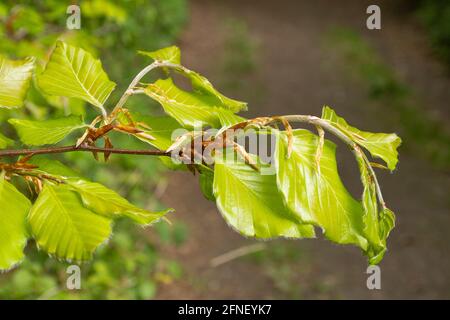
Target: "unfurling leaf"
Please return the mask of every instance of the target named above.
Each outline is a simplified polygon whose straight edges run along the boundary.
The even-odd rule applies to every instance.
[[[277,183],[289,208],[298,215],[303,222],[312,224],[321,227],[326,237],[332,241],[343,244],[354,244],[366,251],[368,243],[363,234],[363,206],[348,193],[338,174],[335,155],[335,144],[325,139],[320,160],[320,174],[316,161],[317,150],[320,146],[319,137],[306,130],[293,130],[293,151],[290,158],[287,158],[287,135],[283,132],[277,133],[277,142],[275,154],[277,175]]]
[[[12,140],[0,133],[0,149],[3,149],[13,144],[15,142]]]
[[[7,59],[4,57],[0,56],[0,108],[17,108],[22,106],[31,81],[35,63],[34,58],[28,58],[24,60],[19,60],[15,61]]]
[[[156,61],[164,61],[169,62],[175,64],[180,64],[181,62],[181,58],[180,49],[176,46],[171,46],[151,52],[143,51],[138,51],[139,54],[151,57],[153,59]]]
[[[398,161],[398,154],[397,149],[401,143],[401,139],[394,133],[389,134],[383,133],[374,133],[362,131],[349,125],[343,118],[338,116],[331,107],[325,106],[322,112],[322,119],[328,120],[333,125],[345,133],[352,140],[369,151],[373,157],[377,157],[384,160],[390,170],[394,170]]]
[[[82,99],[103,110],[103,105],[115,87],[115,83],[110,81],[103,69],[100,61],[96,59],[89,53],[80,48],[71,46],[61,41],[58,41],[45,70],[39,78],[39,86],[46,94],[70,97]]]
[[[172,211],[171,209],[159,212],[152,212],[138,208],[130,203],[114,191],[100,184],[79,179],[69,179],[67,182],[70,187],[79,194],[84,205],[91,210],[100,215],[111,218],[127,217],[140,224],[144,225],[148,225],[157,221],[166,214]]]
[[[369,242],[367,253],[370,264],[378,264],[382,259],[386,250],[386,240],[390,232],[395,227],[395,216],[393,212],[387,208],[380,207],[376,191],[376,186],[368,168],[369,164],[364,160],[362,156],[357,157],[360,170],[361,178],[364,188],[362,197],[362,201],[364,212],[363,220],[364,224],[364,234]]]
[[[23,195],[10,183],[4,179],[4,175],[0,175],[0,270],[7,270],[13,267],[23,259],[24,255],[23,250],[26,245],[28,236],[26,218],[29,212],[31,205],[30,201]]]
[[[216,162],[214,172],[214,182],[213,187],[216,203],[225,220],[236,230],[244,235],[264,239],[280,237],[295,238],[310,238],[315,236],[313,225],[303,224],[297,215],[290,210],[283,202],[283,198],[277,187],[275,175],[262,175],[254,170],[242,161],[236,162],[232,156],[226,159]]]
[[[64,139],[68,135],[75,130],[87,127],[80,116],[69,116],[67,117],[47,120],[39,121],[16,119],[11,119],[7,121],[14,126],[18,133],[21,140],[24,144],[38,146],[38,145],[53,144],[57,143]]]
[[[58,258],[64,259],[70,261],[88,261],[97,247],[108,239],[111,233],[111,220],[97,214],[83,206],[80,197],[66,185],[53,185],[46,183],[33,206],[30,213],[29,218],[32,234],[39,247]]]

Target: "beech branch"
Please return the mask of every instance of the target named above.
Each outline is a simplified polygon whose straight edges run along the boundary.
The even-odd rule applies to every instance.
[[[122,154],[138,155],[159,156],[170,156],[170,152],[163,151],[159,150],[136,150],[126,149],[106,148],[90,146],[80,146],[72,145],[74,146],[56,147],[52,147],[37,149],[28,149],[6,150],[0,150],[0,157],[10,157],[24,155],[54,154],[72,152],[97,152],[101,153]]]

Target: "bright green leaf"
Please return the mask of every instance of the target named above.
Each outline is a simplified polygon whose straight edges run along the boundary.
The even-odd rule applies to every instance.
[[[144,90],[145,93],[160,103],[166,113],[172,117],[183,126],[189,128],[193,128],[196,126],[202,126],[209,125],[216,128],[226,125],[233,124],[241,121],[242,118],[233,114],[230,110],[223,108],[221,101],[214,96],[204,92],[190,91],[183,90],[176,86],[171,78],[159,80],[154,83],[147,86]]]
[[[13,144],[15,142],[12,140],[0,133],[0,149],[3,149]]]
[[[356,143],[365,148],[370,152],[372,156],[382,158],[385,162],[390,170],[394,170],[398,161],[398,154],[397,149],[401,143],[401,139],[394,133],[390,134],[382,133],[373,133],[362,131],[349,125],[343,118],[338,116],[329,106],[324,106],[322,113],[322,118],[329,121],[333,125],[342,131]]]
[[[54,255],[59,258],[71,261],[84,261],[89,260],[97,247],[108,239],[111,233],[111,220],[105,217],[99,215],[84,207],[79,196],[66,185],[60,185],[56,186],[46,183],[39,195],[30,212],[29,219],[32,233],[39,247],[43,249],[50,254]]]
[[[99,214],[109,218],[115,218],[123,216],[127,217],[142,225],[147,225],[157,221],[167,213],[172,211],[171,209],[159,212],[152,212],[138,208],[130,203],[114,191],[98,183],[77,179],[69,179],[67,182],[71,188],[79,194],[84,205],[91,210]]]
[[[26,220],[31,204],[29,200],[22,194],[10,183],[5,180],[3,175],[0,175],[0,261],[0,270],[7,270],[13,267],[23,259],[24,255],[23,250],[26,245],[28,236]]]
[[[209,95],[213,96],[221,102],[218,106],[228,109],[234,113],[247,110],[247,103],[232,99],[225,96],[215,89],[208,79],[198,73],[183,67],[175,69],[179,72],[191,80],[192,87],[194,92],[204,95]]]
[[[8,122],[14,126],[18,133],[21,140],[24,144],[37,146],[39,145],[54,144],[61,141],[69,134],[75,130],[87,127],[80,116],[68,116],[68,117],[39,121],[15,119],[8,120]]]
[[[164,61],[176,64],[180,64],[181,62],[181,58],[180,49],[176,46],[171,46],[155,51],[151,52],[143,51],[138,51],[139,54],[145,55],[150,57],[156,61]]]
[[[369,242],[369,246],[366,253],[369,258],[369,263],[374,264],[379,263],[382,259],[386,250],[386,240],[390,232],[395,227],[395,217],[393,212],[386,208],[380,208],[378,202],[375,183],[369,172],[368,165],[361,156],[357,158],[361,174],[361,178],[364,188],[362,200],[364,211],[363,221],[364,225],[364,233]]]
[[[215,197],[213,192],[214,172],[212,169],[201,166],[199,169],[200,170],[199,179],[200,188],[203,194],[206,199],[211,201],[215,201]]]
[[[265,239],[278,237],[299,238],[310,238],[315,236],[314,229],[311,225],[302,224],[296,215],[284,204],[282,196],[277,188],[275,175],[263,175],[241,161],[233,161],[232,157],[227,157],[227,159],[216,161],[214,172],[214,179],[213,188],[217,206],[227,222],[242,235]]]
[[[89,53],[80,48],[71,46],[61,41],[58,41],[45,70],[39,78],[39,85],[46,94],[70,97],[82,99],[103,110],[103,105],[115,87],[115,83],[111,82],[103,69],[100,61],[96,59]]]
[[[167,150],[173,143],[172,139],[172,135],[175,130],[182,128],[180,124],[170,116],[156,116],[144,115],[137,113],[131,113],[133,120],[138,124],[140,123],[146,126],[137,126],[142,130],[144,134],[134,134],[137,138],[152,145],[161,150]],[[128,124],[128,120],[125,116],[121,116],[117,119],[123,124]],[[149,139],[147,135],[151,135],[154,139]],[[145,127],[151,127],[149,129]]]
[[[65,178],[74,177],[80,177],[79,174],[59,161],[51,159],[46,158],[41,156],[42,157],[34,157],[29,160],[28,163],[38,166],[37,170],[52,175]]]
[[[352,197],[341,182],[338,172],[335,155],[335,145],[329,141],[325,141],[320,159],[320,173],[316,156],[319,143],[319,137],[306,130],[293,130],[293,152],[287,159],[287,136],[285,132],[278,132],[277,137],[277,142],[275,154],[277,174],[277,184],[283,194],[288,206],[306,223],[310,223],[322,228],[325,235],[329,240],[343,244],[355,244],[366,250],[367,242],[363,235],[363,209],[360,203]]]
[[[17,108],[22,106],[27,92],[30,85],[30,80],[31,80],[35,64],[34,58],[29,58],[22,60],[13,61],[0,56],[0,107],[9,108]]]
[[[200,125],[210,125],[214,127],[219,127],[220,123],[212,107],[216,106],[217,101],[214,96],[197,94],[193,92],[184,91],[176,86],[171,78],[163,80],[159,80],[145,88],[145,93],[160,103],[166,113],[172,117],[184,127],[193,128]]]

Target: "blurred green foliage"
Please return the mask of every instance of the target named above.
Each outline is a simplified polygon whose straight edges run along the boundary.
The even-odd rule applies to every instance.
[[[150,51],[172,44],[182,30],[187,17],[187,0],[103,0],[81,1],[81,30],[70,30],[66,29],[67,8],[73,1],[45,0],[5,0],[0,3],[0,54],[13,58],[32,56],[38,57],[38,73],[42,70],[56,40],[61,39],[92,52],[100,58],[109,77],[119,85],[108,101],[116,102],[132,79],[149,61],[137,55],[136,50]],[[26,261],[14,271],[0,276],[0,299],[66,298],[83,299],[146,299],[155,297],[158,281],[166,282],[181,277],[182,271],[177,262],[164,259],[143,232],[130,223],[121,220],[111,243],[100,249],[94,262],[82,266],[82,291],[68,291],[65,286],[67,264],[49,259],[46,255],[30,250]],[[112,187],[132,202],[145,208],[158,209],[157,196],[165,188],[164,167],[159,160],[140,157],[112,156],[107,165],[95,161],[91,154],[73,153],[56,157],[86,177]],[[0,120],[2,133],[12,136],[13,130],[4,120],[11,117],[34,119],[43,119],[71,114],[80,114],[89,122],[96,116],[95,110],[80,100],[46,96],[34,84],[29,94],[24,108],[20,110],[0,110]],[[177,245],[184,241],[187,231],[184,225],[178,223],[171,227],[160,222],[153,230],[166,239],[164,245]],[[121,135],[113,135],[114,146],[125,146],[130,149],[149,147],[134,139]],[[126,107],[148,114],[154,106],[138,98],[130,99]],[[77,138],[72,135],[65,143],[72,143]],[[113,104],[109,102],[107,108],[111,110]]]
[[[446,0],[423,0],[418,3],[417,13],[419,17],[425,25],[428,31],[432,43],[437,53],[447,64],[450,68],[450,1]]]
[[[28,257],[16,271],[2,276],[0,280],[0,299],[151,299],[156,295],[159,282],[166,282],[179,279],[183,274],[182,268],[178,262],[161,258],[156,248],[142,230],[138,230],[127,221],[120,221],[116,232],[110,243],[100,248],[96,255],[96,259],[90,264],[81,265],[81,290],[67,290],[66,285],[67,277],[66,270],[68,263],[56,263],[41,252],[30,248],[27,253]]]
[[[375,48],[368,43],[360,34],[352,30],[344,28],[334,28],[327,36],[327,46],[331,46],[339,52],[345,61],[343,65],[347,67],[349,74],[355,75],[367,89],[369,98],[378,103],[391,113],[387,119],[392,125],[398,127],[405,147],[412,149],[417,154],[423,155],[433,164],[437,167],[446,170],[450,169],[450,135],[446,123],[435,117],[423,106],[419,102],[412,88],[397,77],[393,69],[382,60]]]

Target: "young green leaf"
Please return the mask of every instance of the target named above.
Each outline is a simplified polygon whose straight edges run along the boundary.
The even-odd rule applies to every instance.
[[[208,93],[195,91],[190,92],[181,89],[176,86],[171,78],[159,80],[154,83],[147,86],[144,90],[146,94],[160,103],[166,113],[172,117],[184,127],[191,128],[201,125],[203,126],[208,125],[212,127],[218,128],[224,125],[228,125],[240,122],[242,118],[233,114],[230,110],[224,108],[222,102],[215,96]]]
[[[140,224],[144,225],[148,225],[157,221],[166,214],[172,211],[172,209],[159,212],[152,212],[138,208],[130,203],[114,191],[100,184],[79,179],[70,179],[66,181],[72,189],[79,194],[85,206],[96,213],[109,218],[127,217]]]
[[[240,111],[247,110],[247,103],[228,98],[215,89],[211,83],[203,76],[198,73],[191,70],[180,65],[181,59],[180,49],[176,46],[172,46],[152,52],[139,51],[140,54],[149,56],[156,61],[163,62],[168,62],[173,64],[172,68],[176,71],[191,80],[193,91],[201,95],[210,95],[215,97],[220,103],[215,105],[236,113]]]
[[[274,175],[263,175],[259,172],[257,172],[248,165],[241,161],[234,161],[232,155],[223,160],[217,160],[214,169],[214,177],[213,190],[217,206],[227,222],[242,235],[265,239],[278,237],[299,238],[310,238],[315,236],[313,225],[302,224],[300,220],[283,202],[283,198],[276,185],[276,179]]]
[[[7,59],[4,57],[0,56],[0,108],[17,108],[22,106],[30,84],[35,64],[34,58],[28,58],[24,60],[19,60],[15,61]]]
[[[19,119],[11,119],[7,121],[14,126],[18,133],[21,140],[24,144],[36,146],[41,145],[57,143],[64,139],[67,135],[76,130],[87,127],[84,123],[81,117],[72,115],[67,117],[40,121],[25,120]]]
[[[180,49],[176,46],[171,46],[169,47],[163,48],[152,52],[142,51],[138,51],[139,54],[148,56],[155,60],[156,61],[162,61],[169,62],[175,64],[180,64],[181,62],[181,58]]]
[[[335,145],[326,139],[319,162],[317,162],[316,151],[320,144],[318,137],[307,130],[293,130],[293,148],[291,156],[287,158],[287,134],[283,132],[277,132],[277,141],[275,154],[278,186],[284,196],[288,206],[292,210],[306,223],[310,223],[322,228],[325,235],[329,240],[342,244],[356,244],[364,250],[367,250],[367,241],[363,235],[363,209],[360,203],[351,196],[342,183],[338,173],[335,155]]]
[[[138,124],[144,124],[144,126],[137,126],[144,131],[143,134],[132,134],[142,141],[146,142],[155,147],[161,150],[166,150],[173,144],[172,137],[173,132],[178,129],[182,128],[180,124],[170,116],[156,116],[144,115],[137,113],[131,113],[132,119]],[[122,115],[117,118],[123,124],[129,124],[128,119]],[[154,139],[149,139],[147,135],[151,135]]]
[[[0,149],[3,149],[13,144],[15,142],[12,140],[0,133]]]
[[[26,218],[29,212],[31,205],[30,201],[11,184],[4,179],[4,175],[0,175],[0,246],[0,270],[7,270],[11,268],[22,260],[24,256],[23,250],[26,245],[28,236]]]
[[[225,96],[215,89],[208,79],[198,73],[183,67],[181,67],[176,69],[177,71],[191,80],[191,84],[194,92],[204,95],[210,95],[216,97],[220,102],[219,106],[228,109],[234,113],[247,110],[247,103],[229,98]]]
[[[213,191],[214,176],[214,172],[212,169],[208,168],[204,168],[201,166],[199,170],[200,170],[199,179],[200,188],[203,194],[206,199],[211,201],[215,201],[215,197]]]
[[[197,94],[193,92],[184,91],[176,86],[171,78],[162,80],[159,80],[154,83],[147,86],[144,91],[148,95],[160,103],[166,113],[172,117],[184,127],[193,128],[199,125],[210,125],[214,127],[220,127],[220,122],[215,113],[213,107],[217,105],[217,100],[214,96]]]
[[[40,193],[30,212],[29,218],[32,234],[36,241],[39,247],[58,258],[64,259],[70,261],[86,261],[90,259],[93,253],[98,246],[107,240],[111,233],[111,220],[105,217],[99,215],[84,207],[79,196],[66,185],[53,185],[46,183],[43,189]]]
[[[322,119],[327,120],[334,126],[342,131],[356,143],[365,148],[370,152],[372,156],[382,158],[385,162],[390,170],[394,170],[398,161],[398,154],[397,149],[401,143],[401,139],[394,133],[390,134],[382,133],[374,133],[362,131],[349,125],[343,118],[338,116],[331,107],[325,106],[322,112]]]
[[[115,87],[115,83],[110,81],[103,69],[100,61],[95,59],[91,54],[80,48],[71,46],[61,41],[58,41],[45,70],[39,78],[39,85],[46,94],[70,97],[82,99],[105,111],[103,105]]]
[[[370,264],[378,264],[382,259],[386,250],[386,240],[390,232],[395,227],[395,217],[393,212],[386,208],[380,208],[378,202],[375,183],[369,172],[368,165],[361,156],[357,158],[360,170],[361,178],[364,188],[362,198],[362,202],[364,210],[363,222],[364,224],[364,233],[369,242],[369,245],[366,252]]]

